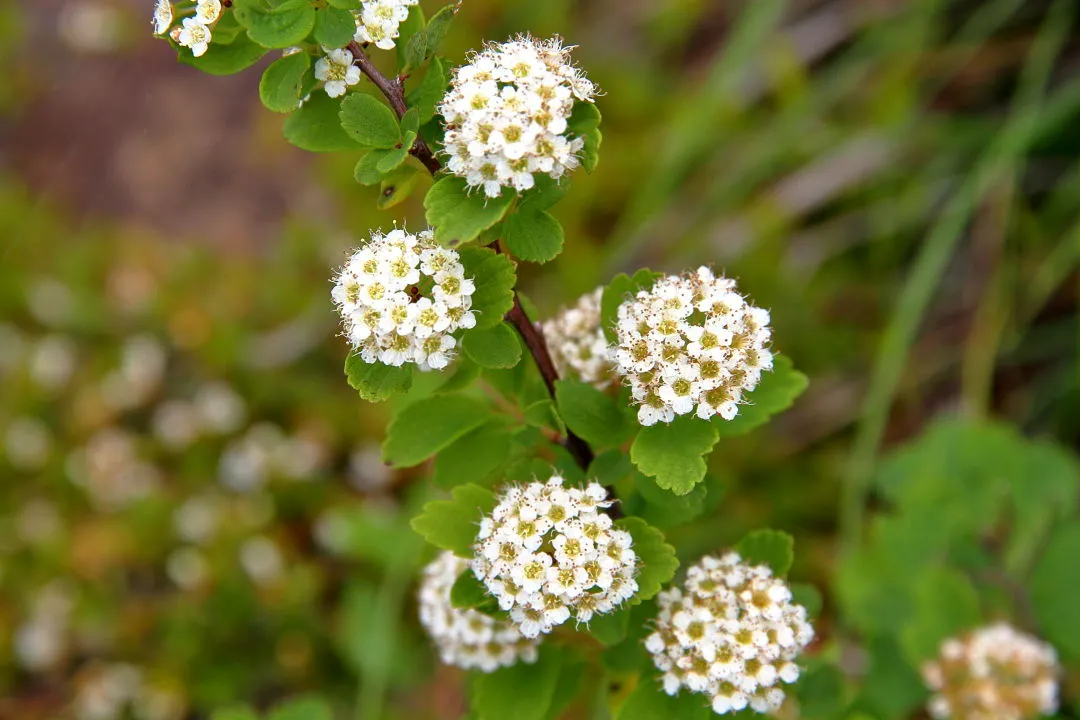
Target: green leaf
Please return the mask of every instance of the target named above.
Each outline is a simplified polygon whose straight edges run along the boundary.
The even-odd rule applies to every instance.
[[[286,701],[274,707],[268,715],[267,720],[333,720],[332,710],[329,704],[324,699],[313,697],[303,697]]]
[[[342,128],[338,115],[341,102],[328,96],[323,92],[316,92],[306,101],[302,107],[287,118],[284,124],[284,136],[288,142],[302,149],[314,152],[339,152],[363,149],[364,147],[351,138]]]
[[[534,211],[546,210],[556,204],[566,193],[570,185],[569,181],[565,179],[556,180],[545,174],[539,174],[535,176],[533,187],[521,193],[520,206]]]
[[[782,355],[776,355],[774,359],[773,370],[763,373],[759,386],[745,396],[745,404],[739,406],[738,415],[730,421],[724,420],[717,414],[712,421],[721,437],[731,437],[744,434],[767,422],[771,417],[791,407],[797,397],[803,393],[809,382],[805,375],[795,370],[790,359]]]
[[[384,173],[379,168],[379,164],[389,155],[396,153],[398,150],[373,149],[358,160],[354,168],[354,179],[359,183],[363,185],[373,185],[382,181]]]
[[[473,709],[479,720],[545,720],[557,686],[564,653],[561,649],[546,645],[541,647],[538,661],[534,664],[519,663],[490,673],[479,674],[473,681]]]
[[[378,209],[388,209],[406,200],[411,194],[421,176],[419,169],[409,165],[400,165],[384,176],[380,185],[380,193],[376,205]]]
[[[417,32],[406,43],[403,55],[404,64],[403,68],[406,72],[423,64],[427,59],[432,58],[445,38],[453,19],[460,7],[460,2],[442,8],[428,21],[423,31]]]
[[[565,424],[557,411],[555,404],[549,399],[542,399],[531,404],[523,410],[526,422],[537,427],[546,427],[564,435],[566,431]]]
[[[467,483],[454,488],[451,492],[451,499],[432,501],[425,504],[422,513],[413,519],[411,523],[413,529],[430,543],[440,548],[449,550],[462,557],[470,557],[480,522],[483,516],[489,513],[494,509],[496,502],[495,495],[489,490]]]
[[[555,397],[560,414],[570,429],[579,436],[595,447],[608,447],[620,445],[630,437],[634,429],[629,423],[626,416],[616,404],[614,400],[601,391],[590,385],[573,378],[564,378],[557,381]]]
[[[365,93],[351,93],[342,101],[339,113],[340,123],[345,132],[358,143],[365,146],[387,149],[394,148],[400,144],[402,137],[398,120],[391,108],[373,96]]]
[[[590,102],[577,101],[568,122],[568,131],[570,135],[583,138],[585,143],[580,156],[582,166],[588,174],[595,169],[599,159],[599,147],[602,139],[602,135],[599,129],[601,115],[595,104]]]
[[[359,353],[351,353],[346,361],[345,370],[349,385],[358,391],[362,399],[372,402],[385,401],[393,395],[407,391],[412,383],[412,370],[407,366],[394,367],[380,363],[365,363]]]
[[[654,597],[672,578],[679,567],[674,548],[666,543],[664,535],[661,531],[649,525],[642,518],[628,517],[615,522],[618,527],[631,533],[633,537],[633,550],[637,554],[640,565],[636,579],[639,589],[631,601],[634,605]]]
[[[909,663],[905,662],[894,642],[890,637],[871,638],[868,644],[869,670],[862,682],[861,691],[854,708],[869,711],[875,717],[889,720],[906,717],[918,707],[924,704],[928,694],[922,679]]]
[[[628,605],[614,612],[594,616],[588,624],[588,632],[603,645],[609,647],[619,644],[626,638],[628,631],[630,618],[633,607]]]
[[[490,328],[498,325],[513,306],[516,275],[514,264],[509,258],[490,249],[472,246],[459,249],[460,259],[464,267],[465,277],[474,279],[475,288],[472,298],[472,308],[476,314],[476,329]]]
[[[456,440],[489,420],[493,416],[490,408],[482,402],[467,396],[454,394],[433,396],[416,401],[397,414],[390,423],[382,449],[384,461],[396,467],[409,467],[417,465],[447,447]]]
[[[662,274],[646,269],[639,269],[632,277],[625,274],[620,274],[614,277],[605,288],[602,294],[601,307],[601,326],[608,341],[614,343],[616,339],[614,326],[617,319],[618,307],[624,302],[633,298],[637,292],[650,289],[654,283]]]
[[[449,82],[449,75],[445,61],[435,56],[429,64],[426,72],[421,82],[407,94],[406,99],[408,106],[417,109],[420,122],[425,123],[435,115],[437,105],[440,103],[446,92]]]
[[[674,696],[669,696],[663,691],[656,674],[647,672],[641,676],[635,689],[626,699],[614,715],[615,720],[709,720],[716,717],[712,712],[707,696],[700,694],[684,691]]]
[[[1077,600],[1080,596],[1080,574],[1077,570],[1080,553],[1080,522],[1074,520],[1057,528],[1052,534],[1041,556],[1034,566],[1030,581],[1030,591],[1034,614],[1043,637],[1057,648],[1068,663],[1080,662],[1080,613],[1076,612]]]
[[[790,588],[792,592],[794,603],[801,605],[807,609],[808,615],[811,619],[815,618],[820,614],[823,604],[823,599],[820,591],[814,586],[807,583],[791,583]]]
[[[491,328],[467,330],[462,337],[462,348],[465,354],[478,365],[484,368],[510,368],[516,366],[522,356],[522,345],[517,333],[507,322],[501,322]]]
[[[551,215],[545,211],[522,207],[519,211],[509,216],[503,225],[504,239],[509,250],[519,259],[531,262],[545,263],[555,258],[561,252],[564,241],[564,233],[561,224]]]
[[[298,52],[280,58],[269,65],[264,72],[260,81],[259,93],[262,104],[272,111],[284,113],[296,110],[299,105],[304,77],[311,65],[309,54],[302,52]]]
[[[331,7],[325,7],[316,10],[316,17],[314,27],[314,35],[316,42],[328,48],[343,48],[351,42],[356,32],[356,22],[350,10]]]
[[[795,688],[799,703],[801,717],[810,720],[831,720],[840,717],[845,704],[844,675],[833,665],[817,664],[806,671]]]
[[[216,709],[211,713],[210,720],[259,720],[257,713],[245,704]]]
[[[458,576],[451,588],[450,597],[452,606],[461,609],[476,609],[486,613],[492,613],[498,611],[498,601],[490,594],[471,569],[467,569]]]
[[[969,580],[957,570],[941,567],[929,569],[914,581],[914,615],[901,629],[900,636],[901,646],[913,666],[917,667],[923,662],[937,655],[942,642],[946,639],[971,629],[980,624],[979,595]]]
[[[489,422],[464,435],[445,448],[435,459],[432,480],[436,486],[448,489],[458,485],[470,483],[487,486],[498,477],[497,473],[510,459],[512,434],[509,428],[502,422]]]
[[[794,560],[794,540],[792,536],[784,532],[770,529],[760,529],[746,534],[734,548],[748,564],[755,565],[767,565],[777,577],[785,577]]]
[[[247,30],[250,38],[256,42],[268,48],[284,48],[301,43],[313,30],[316,20],[316,13],[309,0],[278,0],[271,2],[264,0],[235,0],[233,8],[236,18]]]
[[[411,39],[418,33],[422,33],[426,24],[425,15],[421,6],[417,4],[410,7],[407,17],[398,27],[399,35],[395,44],[395,51],[398,65],[404,72],[407,66],[406,49]]]
[[[364,0],[327,0],[328,4],[332,7],[340,9],[353,10],[358,10],[362,9]]]
[[[435,239],[444,246],[453,247],[473,240],[483,231],[500,221],[513,200],[513,196],[507,192],[496,198],[487,198],[482,191],[469,193],[464,179],[454,176],[447,176],[438,180],[429,190],[424,202],[428,224],[435,228]]]
[[[703,456],[710,452],[718,439],[718,434],[713,424],[690,415],[677,416],[671,424],[660,423],[641,428],[631,447],[631,459],[641,472],[656,479],[658,486],[680,495],[688,494],[705,477],[707,466]]]
[[[255,64],[266,54],[266,49],[245,37],[228,44],[222,44],[212,43],[204,54],[199,57],[195,57],[185,49],[179,52],[178,59],[182,62],[208,74],[220,76],[237,73]]]

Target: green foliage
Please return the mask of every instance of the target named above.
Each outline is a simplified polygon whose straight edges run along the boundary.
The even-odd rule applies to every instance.
[[[736,544],[735,549],[746,562],[755,565],[767,565],[777,577],[785,577],[794,560],[794,539],[788,534],[780,531],[768,529],[760,529],[747,534]]]
[[[379,363],[366,363],[359,354],[353,351],[346,360],[345,371],[349,385],[357,391],[362,399],[372,402],[379,402],[387,400],[393,395],[407,391],[412,383],[412,370],[406,366],[395,367]]]
[[[944,640],[975,628],[980,624],[979,596],[971,583],[961,572],[944,568],[932,568],[917,578],[913,588],[914,607],[912,617],[903,627],[900,638],[902,648],[915,667],[937,655]]]
[[[254,41],[267,48],[286,48],[301,43],[315,27],[317,13],[309,0],[235,0],[232,10],[236,18],[247,30],[249,37]]]
[[[425,505],[422,513],[412,520],[412,528],[433,545],[453,552],[464,557],[469,557],[475,539],[480,519],[494,508],[496,500],[493,492],[475,485],[468,484],[455,487],[452,491],[450,500],[431,501]]]
[[[1031,575],[1031,595],[1034,613],[1043,637],[1055,646],[1069,663],[1080,661],[1080,616],[1076,611],[1076,600],[1080,595],[1080,576],[1077,572],[1077,560],[1080,556],[1080,522],[1074,519],[1057,528],[1051,536]]]
[[[462,340],[462,349],[467,356],[480,367],[500,369],[513,368],[522,358],[522,343],[515,329],[504,321],[489,328],[480,328],[464,333]]]
[[[437,486],[448,489],[460,484],[472,483],[486,486],[498,479],[498,472],[504,468],[510,457],[513,434],[504,422],[490,421],[457,439],[438,454],[434,463],[432,480]]]
[[[548,713],[556,703],[561,673],[568,669],[565,656],[567,651],[544,644],[540,650],[538,661],[531,665],[521,663],[479,675],[474,679],[472,689],[473,710],[479,720],[502,720],[512,717],[516,720],[546,720],[552,716]]]
[[[628,440],[634,430],[627,418],[613,399],[591,385],[572,378],[563,378],[556,382],[555,399],[561,416],[572,431],[595,447],[607,447],[616,446]]]
[[[488,614],[498,612],[498,604],[494,597],[489,594],[486,588],[476,577],[477,576],[469,569],[462,572],[451,587],[450,597],[452,606],[461,609],[475,609]]]
[[[263,105],[272,111],[284,113],[296,110],[299,105],[305,78],[311,66],[310,56],[302,51],[280,58],[269,65],[264,72],[260,81],[259,94]]]
[[[692,491],[695,485],[704,479],[707,468],[704,456],[711,451],[719,437],[715,425],[690,415],[678,416],[670,423],[661,423],[641,428],[631,447],[631,459],[643,474],[656,478],[657,485],[678,495],[684,495]]]
[[[258,720],[258,715],[255,711],[248,707],[238,705],[215,710],[210,716],[210,720]]]
[[[524,203],[518,212],[511,214],[503,224],[503,237],[507,247],[517,258],[530,262],[545,263],[555,258],[562,250],[564,239],[564,232],[562,226],[551,214]]]
[[[465,395],[449,394],[429,397],[408,405],[393,418],[388,428],[387,437],[383,445],[383,457],[386,462],[397,467],[409,467],[419,464],[447,447],[459,438],[491,419],[491,410],[485,403]]]
[[[406,95],[406,100],[410,108],[417,109],[420,122],[425,123],[434,116],[438,104],[445,94],[449,83],[449,74],[446,61],[434,56],[430,62],[421,82]]]
[[[476,314],[476,331],[497,326],[513,306],[516,275],[514,264],[505,255],[497,254],[491,249],[476,247],[464,247],[459,252],[466,276],[474,279],[475,288],[472,298],[472,307]]]
[[[636,577],[639,588],[638,592],[630,602],[636,604],[654,597],[673,576],[679,567],[674,548],[666,542],[663,533],[639,518],[627,517],[617,521],[616,526],[629,532],[633,537],[633,549],[637,555],[641,566]]]
[[[745,397],[745,403],[740,406],[737,416],[728,422],[716,414],[712,421],[721,437],[731,437],[744,434],[764,424],[773,416],[791,407],[797,397],[803,393],[808,385],[808,379],[804,374],[795,370],[790,359],[782,355],[776,355],[772,371],[763,373],[759,385]]]
[[[266,720],[333,720],[333,715],[330,705],[324,700],[314,697],[306,697],[302,698],[292,699],[275,706],[269,713]]]
[[[437,52],[445,37],[455,16],[460,8],[460,3],[455,3],[444,7],[428,20],[424,28],[414,33],[405,46],[403,68],[406,71],[420,66]]]
[[[339,113],[340,123],[345,132],[358,143],[364,146],[385,149],[393,149],[402,142],[401,128],[395,114],[385,103],[366,93],[349,93],[342,102]]]
[[[585,143],[580,156],[582,166],[586,172],[591,172],[596,168],[599,158],[599,148],[602,136],[599,126],[601,118],[599,110],[594,103],[580,101],[575,104],[572,114],[568,121],[568,130],[570,134],[584,139]]]
[[[339,119],[341,101],[330,97],[323,93],[313,93],[311,97],[296,111],[287,118],[283,130],[285,140],[302,149],[313,152],[340,152],[364,149],[363,146],[356,141],[343,129]]]
[[[237,73],[257,63],[266,53],[266,49],[260,45],[244,37],[227,44],[213,42],[202,56],[196,58],[189,52],[182,52],[178,55],[180,61],[201,71],[213,75],[228,75]]]
[[[356,30],[356,22],[351,12],[347,9],[332,6],[317,8],[313,32],[315,41],[321,45],[330,48],[344,48],[352,40]]]
[[[488,198],[481,192],[469,191],[464,179],[454,176],[447,176],[440,179],[432,186],[424,200],[427,221],[435,230],[435,237],[438,242],[449,247],[455,247],[473,240],[482,232],[499,222],[513,201],[513,196],[505,192],[498,198]]]
[[[657,678],[642,676],[632,694],[628,696],[614,716],[615,720],[656,720],[660,718],[677,718],[681,720],[709,720],[715,716],[708,704],[707,698],[703,695],[684,692],[674,696],[667,695],[662,689]]]

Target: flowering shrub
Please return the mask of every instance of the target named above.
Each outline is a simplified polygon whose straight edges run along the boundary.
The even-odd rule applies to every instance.
[[[379,697],[420,646],[390,643],[399,610],[409,610],[442,662],[467,671],[468,716],[483,720],[595,715],[623,720],[765,714],[813,718],[900,718],[925,710],[935,717],[1035,717],[1067,706],[1067,670],[1080,649],[1067,583],[1080,543],[1076,521],[1078,475],[1073,458],[985,423],[940,424],[898,452],[869,481],[882,509],[839,558],[834,600],[842,614],[820,621],[821,599],[813,587],[786,579],[794,558],[794,537],[778,530],[730,531],[727,524],[756,522],[719,503],[727,478],[709,474],[739,449],[731,439],[757,429],[791,406],[808,384],[785,354],[783,323],[737,291],[735,282],[706,265],[682,274],[619,274],[559,315],[545,319],[519,291],[518,271],[556,260],[568,240],[554,209],[597,165],[601,140],[597,90],[560,39],[523,36],[485,46],[454,70],[438,53],[459,6],[426,17],[416,2],[341,0],[203,0],[155,4],[152,30],[174,45],[182,61],[217,75],[243,70],[275,50],[258,89],[266,108],[284,114],[285,139],[311,152],[356,153],[355,181],[379,187],[379,208],[391,210],[421,191],[427,227],[403,226],[365,236],[334,277],[331,298],[340,316],[347,383],[371,406],[326,404],[323,424],[308,402],[309,387],[262,377],[249,399],[212,371],[193,372],[181,397],[162,392],[164,376],[192,367],[151,337],[129,337],[90,399],[72,393],[79,446],[63,459],[64,488],[101,518],[126,513],[157,532],[116,543],[133,563],[160,555],[164,576],[121,585],[170,602],[155,630],[178,648],[200,623],[212,624],[223,668],[235,666],[228,649],[264,603],[276,603],[287,637],[275,649],[297,675],[265,684],[255,670],[238,697],[226,697],[212,675],[171,668],[164,679],[123,659],[82,663],[70,708],[78,717],[177,717],[234,700],[260,699],[308,684],[302,672],[333,648],[362,679],[360,697]],[[113,641],[75,602],[117,578],[77,562],[86,587],[40,583],[11,633],[22,671],[45,674]],[[61,394],[86,368],[75,340],[50,328],[12,363],[39,394]],[[14,523],[18,553],[32,554],[110,537],[95,527],[68,538],[63,503],[34,497]],[[6,423],[5,463],[23,475],[47,471],[53,437],[66,427],[27,413]],[[401,481],[393,492],[370,493],[410,518],[410,529],[372,513],[351,513],[343,494],[299,482],[346,467],[361,467],[360,492]],[[337,583],[356,568],[305,560],[314,546],[378,566],[378,580]],[[290,355],[306,336],[292,327],[279,342],[252,343],[246,369]],[[331,700],[303,698],[270,709],[273,720],[334,717]],[[334,436],[360,418],[385,437],[377,455]],[[321,604],[332,599],[342,605],[341,633],[312,646]],[[167,324],[183,340],[206,330],[182,313]],[[213,483],[178,482],[172,471],[188,462]],[[214,720],[250,720],[255,711],[239,706],[218,709]],[[268,421],[269,416],[308,418],[299,430]],[[268,290],[287,292],[288,276]],[[360,714],[380,717],[378,702]]]

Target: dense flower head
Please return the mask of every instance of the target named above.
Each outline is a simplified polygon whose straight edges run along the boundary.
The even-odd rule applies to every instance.
[[[488,197],[498,197],[506,186],[522,192],[534,186],[534,173],[544,173],[557,180],[580,163],[577,156],[585,142],[568,134],[568,123],[575,101],[591,101],[596,92],[594,85],[569,61],[570,50],[557,37],[541,42],[527,36],[520,36],[503,44],[492,44],[470,58],[470,63],[455,70],[451,87],[438,108],[447,128],[444,143],[449,171],[464,178],[470,187],[482,187]]]
[[[443,663],[467,669],[477,669],[488,672],[520,662],[533,663],[537,657],[538,640],[524,638],[516,626],[504,620],[500,620],[473,609],[458,609],[451,605],[451,589],[458,576],[469,568],[469,561],[446,551],[425,567],[418,595],[420,621],[437,648]]]
[[[343,319],[344,333],[365,362],[398,366],[413,362],[422,370],[446,368],[458,343],[451,333],[476,326],[471,297],[475,289],[474,281],[466,276],[457,251],[436,246],[430,231],[412,235],[401,228],[384,234],[376,232],[367,243],[354,252],[335,279],[332,297]]]
[[[332,49],[323,47],[324,56],[316,61],[314,69],[314,75],[316,79],[324,82],[324,89],[329,97],[338,97],[346,93],[347,87],[358,83],[361,76],[360,68],[355,65],[352,53],[345,49]]]
[[[718,414],[727,421],[736,417],[743,394],[756,388],[763,370],[772,369],[773,356],[766,346],[771,336],[768,311],[750,305],[736,290],[735,282],[701,266],[695,273],[660,277],[651,289],[642,291],[619,306],[616,328],[617,344],[614,354],[617,373],[625,378],[639,407],[638,418],[642,425],[671,422],[677,416],[695,411],[698,417],[707,420]]]
[[[792,602],[791,590],[765,566],[748,565],[735,551],[720,557],[706,556],[688,570],[684,588],[674,587],[658,594],[659,611],[653,632],[645,641],[656,667],[663,672],[663,689],[671,696],[683,689],[709,696],[716,714],[734,713],[747,707],[759,713],[773,712],[782,705],[785,695],[779,684],[795,682],[800,670],[793,660],[814,637],[805,608]]]
[[[928,704],[929,715],[940,720],[1025,720],[1055,714],[1058,704],[1058,676],[1060,671],[1056,653],[1051,646],[1004,623],[997,623],[944,642],[936,659],[924,665],[922,674],[927,685],[934,693]]]
[[[607,342],[601,327],[601,300],[603,287],[584,295],[572,306],[563,309],[553,318],[542,324],[542,330],[559,374],[576,376],[583,381],[602,389],[612,384],[614,379],[613,368]]]
[[[399,33],[399,26],[408,16],[410,7],[417,4],[420,0],[364,0],[359,11],[353,11],[357,28],[354,39],[360,43],[372,43],[381,49],[394,49]]]
[[[612,504],[604,487],[594,482],[582,488],[564,486],[564,479],[556,473],[546,482],[535,481],[522,487],[513,485],[503,492],[495,509],[481,521],[472,568],[477,576],[526,638],[534,638],[573,617],[579,622],[587,622],[596,614],[608,613],[635,594],[638,586],[634,578],[637,562],[630,533],[613,527],[611,517],[600,511]]]

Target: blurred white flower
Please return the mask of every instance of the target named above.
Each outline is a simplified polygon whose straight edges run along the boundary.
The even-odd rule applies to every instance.
[[[47,425],[37,418],[25,417],[17,417],[9,423],[4,436],[4,451],[9,462],[14,468],[25,471],[37,470],[43,467],[48,459],[52,443],[52,435]]]
[[[275,543],[270,539],[264,536],[255,536],[245,541],[240,548],[240,563],[247,575],[257,584],[268,584],[280,578],[284,569],[284,561],[280,551]]]
[[[201,386],[193,399],[194,407],[204,432],[211,434],[222,435],[234,432],[242,425],[247,413],[243,398],[230,386],[222,381]]]
[[[174,550],[167,556],[165,568],[167,576],[179,587],[185,590],[192,590],[205,584],[210,576],[210,566],[203,554],[197,549],[190,547],[182,547]]]
[[[75,344],[69,337],[58,335],[49,335],[40,339],[33,348],[30,363],[30,376],[41,388],[51,391],[57,390],[67,384],[75,369],[77,361],[77,352]]]

